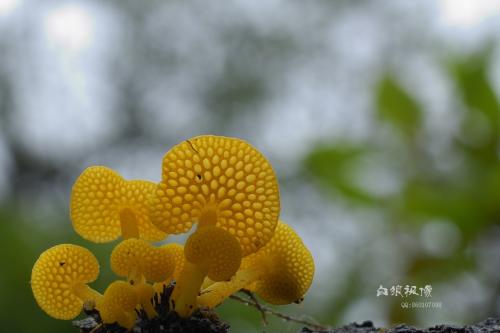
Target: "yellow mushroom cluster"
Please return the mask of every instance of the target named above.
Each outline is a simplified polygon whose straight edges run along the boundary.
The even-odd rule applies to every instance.
[[[40,307],[53,318],[69,320],[75,318],[87,303],[92,305],[99,313],[104,324],[116,323],[128,329],[132,328],[137,319],[137,312],[143,310],[149,319],[158,316],[152,301],[155,293],[161,293],[171,281],[177,282],[170,299],[173,309],[181,317],[187,318],[198,308],[214,308],[232,294],[243,288],[254,292],[270,304],[287,304],[301,300],[311,284],[314,272],[313,258],[298,235],[290,227],[279,220],[280,200],[277,178],[270,164],[260,152],[245,141],[235,138],[206,135],[187,140],[172,148],[163,158],[161,182],[157,183],[141,180],[126,180],[113,170],[103,166],[93,166],[85,169],[75,182],[71,192],[70,215],[74,230],[84,239],[97,243],[110,242],[122,238],[110,255],[111,270],[120,278],[110,284],[102,294],[88,286],[99,277],[99,263],[90,251],[80,246],[69,244],[57,245],[45,251],[34,264],[31,279],[33,294]],[[184,245],[173,243],[157,245],[153,242],[163,241],[171,234],[178,234],[191,232]]]

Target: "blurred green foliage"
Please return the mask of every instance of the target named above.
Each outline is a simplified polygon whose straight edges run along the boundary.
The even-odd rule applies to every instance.
[[[427,112],[408,89],[399,83],[396,75],[389,73],[379,80],[374,90],[375,112],[378,120],[377,127],[383,128],[389,124],[394,130],[393,140],[397,140],[404,154],[396,154],[389,144],[376,144],[379,140],[376,129],[365,142],[323,144],[310,153],[305,162],[305,168],[317,180],[317,184],[331,194],[334,200],[341,200],[354,207],[368,207],[382,213],[386,222],[391,224],[394,240],[400,232],[410,233],[435,220],[443,220],[453,223],[461,232],[460,243],[454,253],[447,257],[441,258],[420,252],[406,259],[406,273],[402,280],[420,283],[445,281],[466,271],[474,271],[476,263],[469,250],[479,237],[488,233],[492,225],[500,225],[500,167],[498,150],[499,138],[500,104],[489,77],[491,57],[489,50],[450,61],[444,65],[448,70],[450,80],[454,83],[456,99],[463,105],[462,110],[456,110],[455,115],[459,122],[459,128],[451,139],[448,149],[459,162],[450,169],[443,171],[439,166],[440,161],[432,158],[428,149],[432,144],[425,135],[424,120]],[[381,152],[388,159],[406,167],[400,189],[394,194],[375,196],[368,194],[348,172],[360,161],[361,156]],[[324,312],[336,312],[334,319],[358,299],[354,291],[360,285],[345,289],[344,295],[332,301],[332,306]],[[415,311],[402,311],[396,297],[390,315],[391,322],[415,322]],[[477,313],[472,315],[472,320],[494,314],[492,308],[490,313]],[[494,304],[499,298],[498,293],[492,293],[490,302]],[[352,275],[347,278],[352,283]]]
[[[422,111],[420,106],[408,92],[406,92],[392,75],[387,75],[376,85],[376,105],[377,115],[383,120],[389,122],[401,130],[402,135],[414,136],[421,126]]]

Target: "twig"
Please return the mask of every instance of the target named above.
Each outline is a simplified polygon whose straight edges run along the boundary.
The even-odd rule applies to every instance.
[[[241,289],[240,291],[250,297],[250,299],[254,302],[255,306],[260,313],[261,313],[262,319],[264,324],[267,325],[268,323],[266,316],[266,313],[263,307],[257,299],[253,293],[248,290],[244,289]]]
[[[265,313],[270,314],[279,318],[304,325],[320,331],[325,331],[329,329],[328,327],[310,322],[306,320],[301,319],[286,315],[275,311],[263,305],[255,303],[252,299],[246,299],[236,295],[231,295],[230,298],[246,305],[252,306],[259,310],[261,313]]]

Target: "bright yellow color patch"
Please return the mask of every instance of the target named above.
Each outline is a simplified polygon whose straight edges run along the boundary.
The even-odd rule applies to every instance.
[[[97,304],[97,308],[104,323],[109,324],[117,322],[122,326],[126,328],[131,328],[136,320],[134,310],[139,301],[138,295],[133,286],[124,281],[115,281],[109,285],[105,292],[102,300]]]
[[[171,279],[176,280],[178,280],[181,272],[184,266],[185,257],[184,256],[184,246],[180,244],[176,243],[170,243],[160,246],[162,247],[160,248],[169,253],[173,256],[175,263],[175,268],[172,274]]]
[[[309,250],[307,249],[302,240],[292,228],[284,223],[280,222],[272,239],[269,243],[256,253],[244,259],[242,265],[242,269],[256,269],[264,271],[260,279],[246,287],[255,292],[266,301],[272,304],[288,304],[300,300],[307,291],[312,283],[314,272],[314,260]]]
[[[144,276],[147,281],[156,282],[163,281],[174,272],[175,266],[175,256],[168,248],[156,247],[145,241],[140,239],[129,239],[123,241],[115,247],[111,255],[111,268],[117,275],[140,280],[140,275]]]
[[[153,286],[156,293],[160,293],[163,292],[164,286],[168,286],[172,279],[173,280],[178,281],[182,270],[184,266],[185,257],[184,256],[184,246],[180,244],[174,243],[170,243],[161,246],[161,248],[170,253],[174,259],[175,263],[175,267],[173,273],[169,276],[163,281],[155,284]]]
[[[39,305],[46,313],[55,318],[68,320],[76,317],[81,311],[85,300],[78,297],[75,293],[76,289],[84,289],[84,285],[97,279],[99,272],[99,263],[93,254],[85,248],[70,244],[62,244],[53,247],[42,253],[34,265],[31,277],[31,285],[34,296]]]
[[[211,226],[199,229],[189,237],[184,246],[186,260],[201,267],[206,267],[207,271],[207,276],[214,281],[220,281],[229,280],[236,272],[240,266],[242,257],[241,248],[237,239],[228,232],[220,228]]]
[[[202,225],[213,225],[226,230],[240,241],[244,256],[256,251],[271,239],[276,226],[280,209],[279,190],[276,176],[271,166],[264,156],[248,143],[239,139],[207,135],[193,138],[185,141],[173,148],[164,155],[161,181],[152,197],[151,218],[153,223],[166,233],[175,234],[187,232],[192,226],[193,221]]]
[[[137,180],[128,181],[124,179],[117,173],[111,169],[101,166],[93,166],[84,170],[75,183],[72,190],[70,206],[70,214],[75,231],[85,239],[99,243],[113,241],[122,235],[122,225],[126,225],[125,230],[130,233],[138,232],[138,236],[147,240],[156,241],[166,238],[166,234],[157,229],[151,222],[149,218],[147,204],[150,196],[156,188],[156,184],[147,181]]]
[[[241,268],[231,280],[226,282],[216,282],[203,289],[197,300],[200,306],[212,308],[221,303],[232,294],[243,288],[254,291],[266,301],[272,304],[287,304],[301,300],[309,288],[314,274],[314,263],[311,254],[305,246],[299,236],[287,225],[281,222],[277,226],[275,235],[270,242],[256,253],[243,259]]]
[[[134,289],[138,296],[139,303],[146,313],[149,319],[156,317],[158,314],[154,308],[152,304],[152,299],[155,294],[154,288],[150,284],[146,283],[138,283],[140,284],[134,285]]]

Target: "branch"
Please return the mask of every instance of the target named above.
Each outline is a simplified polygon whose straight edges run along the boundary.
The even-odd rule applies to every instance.
[[[266,316],[266,312],[263,307],[258,301],[254,294],[250,291],[245,289],[241,289],[240,291],[250,297],[250,298],[253,302],[256,305],[254,305],[261,314],[262,318],[264,324],[267,325],[268,323]]]
[[[310,322],[309,321],[283,314],[260,304],[256,299],[254,295],[249,291],[244,290],[243,292],[248,295],[252,299],[246,299],[236,295],[232,295],[228,298],[230,298],[246,305],[254,307],[261,312],[264,320],[265,314],[269,314],[275,316],[284,320],[301,324],[312,328],[315,330],[324,331],[329,330],[329,327]]]

